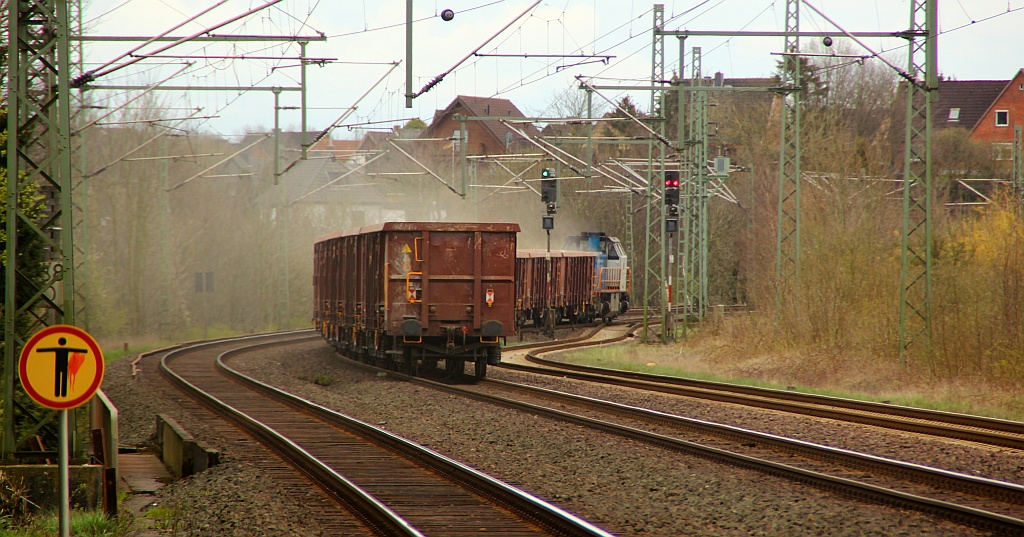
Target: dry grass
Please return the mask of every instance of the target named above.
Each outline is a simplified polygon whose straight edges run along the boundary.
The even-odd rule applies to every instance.
[[[756,350],[759,331],[766,323],[754,317],[734,317],[725,320],[713,330],[709,327],[686,341],[667,344],[644,344],[636,340],[624,345],[578,351],[564,356],[568,361],[618,369],[754,385],[829,395],[1017,420],[1024,420],[1024,400],[1018,391],[1001,382],[988,382],[980,378],[936,376],[918,371],[916,366],[863,353],[831,351],[813,351],[794,349]]]

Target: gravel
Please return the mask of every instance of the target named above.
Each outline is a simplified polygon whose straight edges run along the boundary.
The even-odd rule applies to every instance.
[[[617,535],[658,536],[701,535],[851,535],[986,535],[982,532],[920,514],[860,502],[762,474],[719,464],[567,424],[459,398],[351,366],[323,342],[313,341],[283,350],[274,350],[238,360],[234,366],[250,375],[354,417],[423,444],[543,498]],[[142,378],[130,380],[128,358],[110,365],[103,388],[121,411],[121,444],[143,445],[151,438],[155,413],[169,413],[197,438],[222,451],[223,465],[161,489],[157,503],[175,510],[179,535],[317,535],[314,517],[302,502],[313,498],[275,487],[272,476],[238,444],[240,434],[161,385],[154,364],[145,363]],[[849,424],[836,424],[726,405],[644,394],[616,388],[589,386],[562,379],[531,379],[533,383],[687,415],[890,456],[908,454],[920,462],[931,462],[946,452],[952,468],[1004,479],[1021,476],[1011,453],[892,434],[879,435],[877,430]],[[490,375],[513,380],[521,374],[493,369]],[[333,380],[328,387],[312,381]]]

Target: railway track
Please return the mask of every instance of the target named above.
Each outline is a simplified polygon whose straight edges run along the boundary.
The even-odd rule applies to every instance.
[[[1024,423],[977,416],[795,392],[717,382],[665,376],[571,364],[543,357],[534,352],[527,355],[527,360],[542,367],[512,364],[501,364],[505,368],[525,372],[615,385],[642,390],[697,398],[832,419],[978,443],[1024,450]],[[549,350],[560,350],[572,348],[571,344],[563,344]]]
[[[528,399],[556,400],[577,408],[572,412],[463,387],[432,383],[432,387],[490,403],[579,425],[724,463],[764,472],[864,500],[915,510],[1001,534],[1024,534],[1024,521],[1019,518],[1024,502],[1024,486],[821,445],[704,421],[523,385],[488,379],[482,384],[526,395]],[[623,416],[637,423],[631,424],[614,423],[608,415]],[[644,429],[645,425],[658,425],[659,431]],[[414,382],[433,383],[428,380],[414,378]],[[722,440],[708,441],[709,435]],[[695,439],[686,440],[680,433]],[[584,409],[589,415],[577,413]]]
[[[276,452],[362,521],[370,532],[379,535],[583,535],[608,536],[606,532],[533,496],[498,481],[446,457],[374,427],[283,392],[232,370],[227,362],[239,354],[310,340],[309,332],[191,345],[167,353],[161,361],[161,371],[171,382]]]
[[[1024,510],[1024,486],[944,470],[745,429],[512,382],[488,379],[467,390],[476,394],[467,396],[526,411],[543,412],[549,417],[596,428],[618,435],[731,464],[755,469],[864,499],[926,512],[991,530],[1003,532],[1024,532],[1024,521],[1017,519]]]

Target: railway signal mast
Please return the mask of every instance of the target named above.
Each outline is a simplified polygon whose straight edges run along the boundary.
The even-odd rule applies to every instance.
[[[674,233],[678,232],[678,222],[680,194],[680,176],[678,171],[666,171],[664,174],[664,183],[665,187],[664,191],[665,217],[665,229],[666,233]]]
[[[547,307],[545,314],[545,324],[548,335],[554,338],[554,326],[555,322],[553,306],[551,302],[552,294],[551,282],[552,278],[551,247],[551,231],[554,227],[554,216],[557,211],[557,172],[551,168],[542,168],[541,173],[541,200],[546,206],[546,214],[542,215],[542,228],[546,231],[547,237],[546,263],[547,267],[546,285]]]
[[[546,215],[542,216],[543,229],[550,231],[554,226],[554,216],[557,211],[557,174],[555,170],[551,168],[543,168],[541,171],[541,201],[546,204]]]

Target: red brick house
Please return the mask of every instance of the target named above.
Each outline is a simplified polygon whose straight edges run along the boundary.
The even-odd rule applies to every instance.
[[[933,128],[940,129],[959,126],[968,130],[971,139],[993,143],[997,159],[1009,158],[1003,150],[1010,150],[1014,137],[1014,126],[1024,125],[1024,69],[1020,69],[1011,80],[987,80],[967,81],[943,80],[939,82],[938,98],[932,109]]]
[[[430,126],[422,133],[421,138],[438,138],[451,139],[445,146],[451,147],[455,139],[455,133],[462,128],[461,122],[455,119],[455,115],[496,118],[525,119],[521,111],[510,101],[506,99],[468,96],[459,95],[445,109],[436,111]],[[531,143],[510,129],[498,119],[466,121],[465,126],[468,133],[467,155],[485,155],[513,153],[532,147]],[[520,123],[517,128],[531,136],[539,135],[539,131],[530,123]]]

